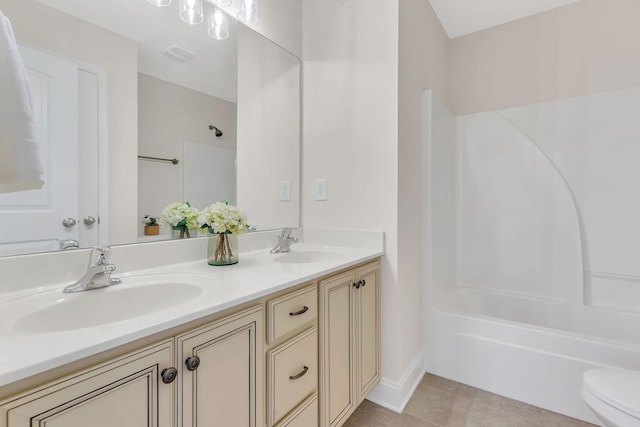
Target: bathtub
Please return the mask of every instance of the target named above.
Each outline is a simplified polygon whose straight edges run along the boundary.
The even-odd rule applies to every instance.
[[[553,411],[594,423],[600,423],[580,397],[582,373],[591,367],[614,366],[640,370],[640,315],[516,295],[458,286],[431,303],[426,312],[425,340],[426,367],[429,372]]]

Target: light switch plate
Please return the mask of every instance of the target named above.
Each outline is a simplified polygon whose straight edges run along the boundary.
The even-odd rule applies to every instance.
[[[291,182],[288,180],[282,180],[280,183],[280,201],[290,201],[291,199]]]
[[[326,201],[327,199],[327,181],[325,178],[315,179],[315,200],[318,201]]]

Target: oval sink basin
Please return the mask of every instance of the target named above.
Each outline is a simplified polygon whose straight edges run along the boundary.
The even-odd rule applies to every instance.
[[[29,305],[32,309],[15,319],[11,327],[14,332],[23,333],[38,333],[70,330],[106,324],[142,316],[183,304],[197,297],[204,291],[198,284],[198,278],[178,275],[172,276],[149,275],[143,276],[122,278],[122,283],[104,288],[69,294],[60,292],[55,294],[49,293],[26,298],[22,302]],[[33,310],[33,306],[40,308]]]
[[[328,262],[340,260],[340,255],[334,252],[314,250],[312,251],[293,251],[281,254],[274,255],[274,261],[280,263],[309,263]]]

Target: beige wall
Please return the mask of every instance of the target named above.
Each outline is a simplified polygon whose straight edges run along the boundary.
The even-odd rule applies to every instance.
[[[398,89],[399,93],[398,132],[398,283],[402,290],[399,294],[399,308],[397,315],[402,318],[399,324],[410,325],[404,328],[405,334],[398,334],[403,341],[399,347],[398,362],[401,367],[407,367],[422,348],[421,343],[421,271],[425,258],[421,245],[422,234],[420,229],[423,221],[422,202],[427,189],[422,188],[423,155],[421,142],[422,120],[422,92],[430,88],[438,97],[446,97],[446,59],[448,39],[428,1],[422,0],[401,0],[400,4],[399,25],[399,74]]]
[[[326,1],[306,0],[303,4],[303,67],[304,71],[303,126],[303,223],[305,227],[317,228],[385,230],[385,254],[382,264],[382,354],[383,374],[384,378],[397,379],[402,367],[398,366],[398,331],[407,327],[399,321],[397,267],[397,239],[398,159],[397,155],[398,111],[398,1],[380,0],[330,0]],[[318,178],[327,178],[327,201],[314,201],[314,181]]]
[[[140,161],[138,172],[138,187],[139,191],[138,210],[140,218],[137,222],[139,226],[138,233],[142,234],[142,218],[146,213],[157,217],[168,204],[183,201],[183,145],[185,141],[228,148],[236,148],[236,104],[226,101],[143,74],[138,74],[138,85],[139,153],[142,155],[181,160],[177,165],[150,161]],[[223,136],[219,138],[207,127],[211,124],[218,127],[223,131]],[[205,206],[194,206],[201,210]]]
[[[600,0],[584,0],[574,4],[451,40],[450,45],[450,58],[449,103],[454,113],[459,114],[489,110],[636,86],[640,85],[640,26],[637,21],[640,14],[640,2],[633,0],[604,1]]]
[[[260,0],[260,5],[259,18],[258,22],[250,27],[287,50],[298,57],[302,56],[302,0]],[[239,2],[233,1],[229,7],[222,8],[232,16],[236,17]]]
[[[109,244],[127,243],[136,240],[137,230],[137,186],[131,184],[137,181],[137,69],[137,47],[132,41],[43,5],[34,0],[0,0],[0,7],[11,21],[18,41],[36,48],[40,48],[64,57],[99,66],[107,71],[108,75],[109,203]]]
[[[238,169],[237,194],[238,205],[247,214],[249,223],[256,226],[298,226],[300,221],[300,105],[300,62],[297,58],[245,27],[238,27],[238,123],[243,124],[238,129],[238,140],[237,165]],[[291,198],[287,201],[280,201],[280,184],[284,179],[291,182]]]

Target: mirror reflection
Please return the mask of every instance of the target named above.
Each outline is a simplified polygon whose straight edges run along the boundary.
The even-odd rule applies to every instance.
[[[258,228],[297,226],[299,222],[300,64],[297,58],[229,16],[222,15],[228,23],[221,26],[221,17],[207,23],[207,14],[213,18],[213,8],[206,1],[202,25],[189,26],[180,19],[176,5],[159,8],[144,0],[20,0],[0,0],[0,9],[10,19],[28,72],[45,166],[45,189],[0,195],[0,220],[17,226],[3,228],[0,237],[0,255],[64,249],[109,244],[132,243],[171,236],[167,227],[160,228],[160,236],[144,236],[144,215],[159,217],[167,204],[186,201],[200,209],[222,199],[238,205]]]

